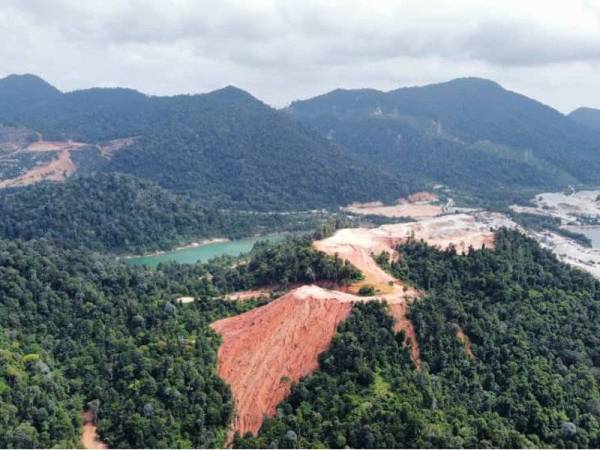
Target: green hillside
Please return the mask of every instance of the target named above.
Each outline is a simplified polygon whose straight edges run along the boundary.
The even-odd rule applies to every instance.
[[[54,92],[50,95],[10,96],[15,79],[28,85],[32,93],[48,90],[47,83],[33,77],[20,78],[10,77],[0,81],[0,106],[4,98],[11,98],[11,107],[0,108],[0,123],[16,126],[23,126],[41,133],[45,139],[70,139],[91,143],[135,136],[135,143],[112,155],[110,159],[94,157],[77,161],[81,172],[97,171],[122,172],[149,179],[170,190],[188,195],[208,206],[231,207],[260,210],[307,209],[344,205],[352,201],[391,200],[421,187],[414,177],[401,178],[355,158],[346,150],[330,143],[313,131],[307,129],[285,114],[271,108],[245,92],[231,86],[208,94],[167,97],[152,97],[127,89],[92,89],[67,93]]]
[[[388,92],[372,90],[339,90],[311,99],[292,103],[288,111],[293,117],[318,130],[332,141],[347,148],[364,161],[392,169],[399,175],[418,174],[422,179],[485,195],[513,196],[517,191],[525,189],[533,190],[554,189],[574,183],[600,183],[600,137],[549,107],[526,97],[504,89],[494,82],[473,78],[465,78],[435,85],[400,89]]]
[[[176,245],[209,238],[220,237],[238,238],[283,229],[300,229],[315,226],[318,220],[310,216],[296,215],[265,215],[205,208],[199,203],[172,193],[149,181],[122,174],[109,173],[71,178],[62,183],[50,182],[41,183],[18,189],[0,191],[0,239],[45,239],[71,246],[82,246],[94,250],[144,253],[149,251],[169,249]]]

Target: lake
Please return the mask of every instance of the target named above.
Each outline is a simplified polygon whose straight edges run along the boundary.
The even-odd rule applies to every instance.
[[[172,261],[184,264],[190,264],[198,262],[205,262],[213,258],[224,255],[235,256],[249,252],[256,242],[265,240],[273,242],[278,242],[283,240],[290,233],[279,233],[267,235],[252,237],[221,242],[217,242],[199,246],[182,248],[158,254],[154,254],[130,258],[125,259],[126,263],[132,265],[156,266],[162,262],[170,262]]]

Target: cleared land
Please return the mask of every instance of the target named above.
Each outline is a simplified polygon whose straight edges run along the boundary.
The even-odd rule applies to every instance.
[[[596,190],[588,190],[576,192],[570,194],[564,193],[543,193],[536,196],[531,202],[536,206],[532,207],[514,205],[510,207],[516,212],[523,213],[527,213],[553,217],[560,219],[565,224],[581,224],[590,221],[600,221],[600,191]]]
[[[318,355],[327,349],[339,323],[350,315],[351,303],[339,301],[339,293],[329,293],[315,286],[307,286],[295,290],[264,306],[240,315],[215,322],[211,327],[224,338],[218,356],[219,375],[230,385],[233,393],[236,412],[232,425],[232,431],[258,433],[264,415],[274,415],[276,407],[290,392],[292,382],[298,382],[300,378],[313,372],[318,366]]]
[[[578,227],[582,227],[586,224],[600,224],[600,190],[588,190],[570,193],[545,193],[537,195],[532,201],[534,207],[514,205],[510,207],[516,212],[533,214],[560,219],[562,228],[578,232]],[[562,261],[586,271],[600,280],[600,249],[584,247],[574,240],[551,231],[528,231],[528,234],[535,238],[541,246],[550,250]]]
[[[376,215],[388,217],[397,217],[426,218],[438,216],[442,214],[443,210],[441,206],[433,203],[438,202],[438,198],[435,194],[428,192],[418,192],[408,197],[408,199],[399,199],[395,205],[384,205],[380,202],[358,203],[354,203],[343,209],[346,211],[354,214],[365,215]]]
[[[423,296],[421,292],[404,284],[379,268],[371,256],[385,251],[394,255],[396,245],[411,237],[425,240],[432,245],[445,248],[452,244],[460,251],[467,251],[469,247],[493,246],[493,233],[490,228],[514,224],[504,216],[488,213],[475,216],[461,214],[402,224],[386,225],[373,229],[356,228],[339,230],[332,237],[313,243],[317,249],[350,261],[364,273],[366,279],[349,287],[348,292],[311,285],[298,287],[268,304],[237,316],[214,322],[211,327],[224,339],[218,353],[218,373],[231,386],[236,412],[232,425],[230,439],[233,432],[257,434],[264,416],[275,415],[276,407],[290,392],[291,384],[312,373],[318,366],[318,355],[329,347],[338,325],[349,315],[352,303],[370,301],[387,301],[391,314],[396,320],[394,330],[405,332],[407,344],[411,344],[411,354],[416,366],[420,367],[419,347],[414,328],[407,316],[409,303]],[[365,284],[372,284],[379,291],[374,296],[364,297],[354,294]],[[254,295],[258,291],[251,291],[238,296]]]
[[[132,137],[113,140],[97,144],[69,141],[47,141],[42,139],[40,134],[31,130],[6,127],[0,127],[0,170],[4,167],[11,167],[13,174],[8,177],[0,180],[0,188],[16,187],[25,186],[42,181],[61,181],[77,172],[77,167],[71,157],[73,151],[95,151],[108,160],[117,151],[134,143],[136,138]],[[31,163],[32,157],[34,162],[32,167]]]

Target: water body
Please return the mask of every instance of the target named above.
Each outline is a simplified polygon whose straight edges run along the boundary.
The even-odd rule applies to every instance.
[[[576,231],[586,236],[590,239],[592,243],[592,247],[596,248],[600,248],[600,226],[595,227],[580,227],[572,228],[573,231]]]
[[[198,262],[205,262],[213,258],[224,255],[237,256],[250,251],[256,242],[265,240],[273,242],[282,241],[289,233],[278,233],[263,236],[259,236],[240,239],[223,242],[218,242],[192,247],[188,247],[158,254],[154,254],[126,259],[127,264],[134,265],[140,265],[153,267],[162,262],[170,262],[172,261],[184,264],[190,264]]]

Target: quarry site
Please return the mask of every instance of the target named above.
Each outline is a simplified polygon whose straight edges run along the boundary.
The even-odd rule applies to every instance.
[[[464,212],[448,212],[448,207],[442,207],[434,194],[420,194],[412,198],[399,201],[397,205],[387,206],[377,203],[351,205],[345,210],[354,214],[376,214],[391,217],[412,217],[411,222],[384,225],[374,228],[349,228],[337,230],[331,237],[312,243],[316,249],[349,261],[363,272],[364,278],[359,282],[346,286],[295,286],[288,292],[263,306],[237,316],[213,322],[212,327],[223,339],[218,356],[218,373],[232,388],[236,412],[229,435],[230,443],[234,432],[257,434],[265,416],[273,416],[279,403],[289,394],[292,384],[318,369],[318,355],[328,348],[339,324],[349,316],[352,304],[356,302],[385,301],[395,321],[395,331],[404,331],[415,367],[420,368],[419,346],[413,326],[407,315],[410,303],[419,300],[424,294],[390,275],[378,266],[373,257],[384,252],[397,257],[395,247],[409,238],[426,241],[429,245],[442,249],[454,246],[459,253],[466,253],[469,249],[494,248],[494,231],[503,227],[518,229],[539,241],[543,247],[550,249],[563,261],[589,272],[600,279],[600,250],[585,248],[573,240],[549,231],[535,232],[524,229],[506,215],[490,211],[457,209]],[[557,194],[542,194],[536,198],[536,207],[513,207],[513,211],[549,215],[564,219],[565,225],[600,217],[600,207],[596,201],[597,193],[584,192],[574,197]],[[234,293],[229,296],[229,300],[242,300],[254,297],[268,298],[270,288]],[[455,334],[470,358],[474,358],[468,337],[461,329]],[[368,297],[358,295],[360,288],[366,285],[374,287],[376,294]]]
[[[570,231],[581,232],[587,227],[592,227],[600,225],[600,190],[585,190],[583,191],[564,193],[541,193],[531,200],[534,206],[522,206],[514,205],[510,208],[517,213],[525,213],[555,218],[560,220],[560,227]],[[542,247],[551,250],[562,261],[588,272],[600,280],[600,249],[584,247],[576,241],[549,230],[539,231],[526,230],[526,232],[534,237]]]

